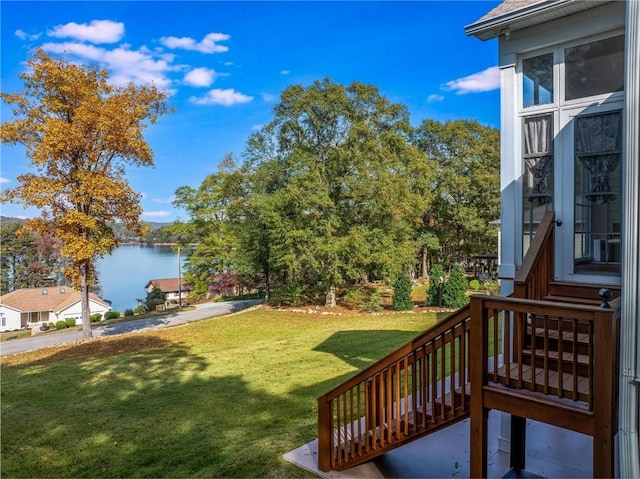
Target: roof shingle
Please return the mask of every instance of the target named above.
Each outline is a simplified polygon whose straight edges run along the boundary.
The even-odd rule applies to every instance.
[[[81,300],[80,292],[68,286],[55,286],[53,287],[31,288],[20,289],[0,296],[0,303],[17,310],[24,312],[49,311],[58,312]],[[89,295],[91,299],[107,307],[109,306],[101,299],[97,295],[90,293]]]

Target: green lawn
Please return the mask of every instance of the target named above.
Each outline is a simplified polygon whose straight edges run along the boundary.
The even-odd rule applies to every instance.
[[[325,315],[257,310],[154,332],[100,339],[1,359],[2,478],[25,477],[303,477],[310,475],[280,459],[282,454],[316,438],[316,397],[435,323],[435,314]]]

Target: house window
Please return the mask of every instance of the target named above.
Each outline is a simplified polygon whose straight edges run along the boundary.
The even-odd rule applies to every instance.
[[[570,100],[614,92],[623,91],[624,87],[624,35],[612,37],[565,49],[565,99]]]
[[[524,166],[523,189],[523,252],[526,252],[535,234],[538,225],[544,213],[553,209],[553,172],[554,166],[553,143],[554,134],[552,113],[530,117],[523,118],[523,158]]]
[[[6,325],[6,318],[4,313],[0,313],[0,326],[5,327]]]
[[[621,220],[621,193],[622,177],[621,172],[622,116],[620,111],[612,111],[601,114],[578,116],[575,121],[575,204],[574,215],[575,227],[574,256],[574,269],[576,273],[603,274],[620,274]]]
[[[522,63],[522,89],[523,107],[528,107],[546,104],[553,103],[554,99],[553,94],[553,68],[554,64],[553,57],[553,53],[550,53],[529,58],[524,59]]]

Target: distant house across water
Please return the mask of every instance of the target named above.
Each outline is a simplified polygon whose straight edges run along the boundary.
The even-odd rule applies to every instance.
[[[162,279],[150,279],[145,286],[145,288],[149,294],[153,291],[154,287],[160,289],[166,296],[166,307],[174,307],[180,304],[184,304],[187,296],[193,289],[193,285],[184,281],[184,279],[174,278],[166,278]]]

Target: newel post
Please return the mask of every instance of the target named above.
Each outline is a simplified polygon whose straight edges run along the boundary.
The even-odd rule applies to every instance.
[[[593,384],[594,390],[594,417],[595,421],[593,443],[593,476],[601,478],[608,477],[614,477],[614,438],[617,428],[614,422],[615,380],[614,375],[616,358],[617,330],[612,310],[602,310],[594,314],[594,380]]]
[[[487,477],[487,460],[488,444],[487,440],[488,428],[488,409],[484,408],[483,389],[487,382],[487,372],[488,344],[489,335],[488,330],[488,314],[483,304],[482,296],[471,296],[471,310],[470,353],[470,359],[469,363],[471,386],[470,423],[470,474],[472,478],[482,478]]]
[[[332,453],[331,438],[331,428],[333,421],[332,408],[330,407],[330,403],[324,395],[318,399],[318,467],[320,471],[327,472],[331,470],[331,457]]]

